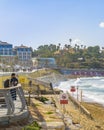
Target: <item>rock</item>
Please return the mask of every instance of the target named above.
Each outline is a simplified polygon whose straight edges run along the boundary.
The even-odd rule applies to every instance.
[[[38,122],[39,124],[42,128],[42,129],[47,130],[65,130],[65,126],[63,122]]]

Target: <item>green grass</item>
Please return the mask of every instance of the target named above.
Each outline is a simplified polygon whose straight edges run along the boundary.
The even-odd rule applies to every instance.
[[[40,130],[41,128],[37,122],[35,120],[33,123],[23,128],[22,130]]]
[[[60,73],[58,71],[49,69],[47,70],[43,69],[45,70],[39,70],[35,72],[28,74],[18,74],[18,77],[17,77],[19,81],[20,84],[21,82],[21,84],[23,88],[23,89],[28,90],[29,88],[29,78],[33,78],[32,79],[42,76],[53,73],[58,73],[56,74]],[[0,88],[3,88],[3,83],[7,78],[11,78],[11,73],[10,76],[4,76],[6,75],[0,76]],[[44,86],[40,85],[38,86],[42,89],[40,90],[44,90]],[[33,82],[34,87],[36,85],[34,81]],[[34,88],[35,90],[35,87]]]
[[[46,112],[46,114],[53,114],[53,112],[49,111],[50,112]]]
[[[18,75],[18,77],[17,77],[19,81],[19,83],[20,83],[25,86],[27,84],[28,86],[29,79],[28,79],[26,74],[22,75]],[[0,76],[0,88],[3,88],[3,83],[8,77],[10,80],[11,76],[12,75],[8,76],[3,75],[5,76]]]
[[[45,97],[41,96],[40,98],[39,96],[39,100],[42,102],[48,101],[49,100]]]
[[[40,106],[40,104],[35,103],[35,106]]]

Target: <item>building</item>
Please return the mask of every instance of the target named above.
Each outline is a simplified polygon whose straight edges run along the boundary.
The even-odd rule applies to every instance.
[[[12,44],[10,44],[6,42],[2,42],[2,41],[0,41],[0,70],[3,70],[4,71],[4,70],[8,70],[10,67],[9,66],[12,66],[12,63],[14,63],[15,60],[15,57],[13,53],[13,47]],[[8,65],[10,65],[8,66]]]
[[[8,44],[10,43],[0,41],[0,56],[13,56],[13,49],[12,44]]]
[[[27,66],[31,64],[32,64],[31,57],[32,59],[32,48],[30,47],[26,47],[28,46],[20,45],[22,46],[18,46],[14,47],[14,52],[13,50],[15,56],[16,55],[18,58],[19,63],[23,64],[21,65],[26,65]]]
[[[31,61],[32,55],[32,49],[31,47],[27,47],[22,45],[21,46],[17,46],[13,48],[13,45],[6,42],[4,42],[0,41],[0,63],[2,66],[2,67],[0,66],[0,69],[4,70],[3,69],[4,66],[5,70],[9,69],[7,68],[8,64],[12,70],[13,70],[13,69],[15,65],[19,65],[23,67],[31,67],[32,63],[32,59]]]
[[[32,58],[33,65],[36,69],[36,67],[43,68],[44,67],[49,68],[53,68],[57,66],[56,63],[55,59],[53,58]]]

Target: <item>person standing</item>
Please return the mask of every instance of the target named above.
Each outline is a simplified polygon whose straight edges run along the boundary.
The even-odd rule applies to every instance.
[[[18,82],[18,78],[17,80],[16,75],[17,74],[13,73],[11,75],[10,83],[10,87],[12,87],[17,86]],[[14,88],[10,90],[11,96],[13,100],[16,100],[16,96],[17,98],[16,93],[16,89]]]

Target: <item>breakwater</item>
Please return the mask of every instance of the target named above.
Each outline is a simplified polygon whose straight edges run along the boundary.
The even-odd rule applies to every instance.
[[[56,86],[57,85],[61,82],[64,81],[68,80],[67,79],[64,75],[52,73],[52,74],[41,77],[34,79],[35,82],[43,84],[45,86],[49,86],[50,83],[52,83],[52,85]]]

